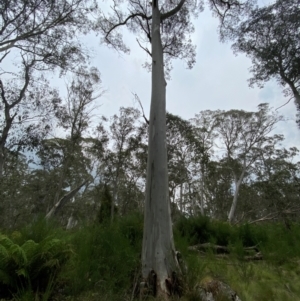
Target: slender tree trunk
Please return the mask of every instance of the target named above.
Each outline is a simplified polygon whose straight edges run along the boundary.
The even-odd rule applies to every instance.
[[[180,186],[180,210],[182,214],[183,212],[183,183],[181,183]]]
[[[228,215],[228,219],[229,223],[232,223],[235,213],[238,199],[238,197],[240,186],[244,177],[245,169],[243,169],[242,174],[241,174],[239,179],[237,180],[235,180],[235,191],[234,195],[233,200],[230,211]]]
[[[2,131],[2,134],[0,138],[0,179],[3,175],[3,173],[5,158],[5,147],[7,140],[9,132],[12,126],[12,123],[16,115],[16,112],[12,117],[10,114],[10,107],[7,102],[5,98],[4,92],[2,89],[2,99],[6,101],[4,101],[5,110],[4,108],[5,114],[5,125]]]
[[[118,186],[117,188],[118,183],[120,168],[120,162],[119,160],[118,164],[115,178],[113,184],[113,192],[111,204],[111,223],[113,223],[114,218],[115,206],[117,202],[117,200]]]
[[[86,180],[81,184],[62,197],[51,209],[47,214],[46,213],[45,219],[48,220],[60,211],[66,203],[70,201],[85,184],[87,184],[88,181]]]
[[[15,112],[11,117],[11,110],[20,103],[23,99],[26,91],[29,84],[30,77],[29,73],[31,69],[35,63],[34,59],[30,64],[24,64],[25,68],[24,69],[24,84],[16,100],[9,104],[7,98],[6,100],[5,90],[2,82],[0,78],[0,93],[1,99],[4,105],[5,123],[4,128],[0,131],[2,131],[2,134],[0,138],[0,179],[3,175],[3,170],[5,159],[5,147],[7,140],[9,132],[11,129],[13,121],[17,114],[17,112]]]
[[[202,216],[206,215],[204,213],[204,169],[202,164],[201,166],[201,172],[200,189],[200,203],[201,201],[200,206],[201,214]]]
[[[146,195],[144,217],[144,226],[142,256],[142,275],[145,281],[150,285],[154,295],[162,295],[165,297],[170,293],[167,284],[177,266],[176,261],[171,219],[168,184],[167,156],[166,139],[166,83],[164,73],[163,52],[160,33],[160,13],[155,0],[153,3],[152,34],[152,80],[151,103],[149,127],[148,155],[147,166]]]
[[[3,175],[4,159],[4,152],[2,148],[0,148],[0,180]]]

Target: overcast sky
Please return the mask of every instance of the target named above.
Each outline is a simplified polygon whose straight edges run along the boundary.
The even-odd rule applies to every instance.
[[[276,82],[269,82],[263,89],[255,88],[249,88],[247,80],[250,76],[249,69],[251,61],[242,54],[235,56],[232,51],[230,44],[222,44],[219,40],[217,29],[218,25],[218,20],[212,16],[211,10],[207,7],[195,22],[195,31],[192,38],[197,47],[197,61],[195,67],[191,70],[186,69],[184,62],[179,60],[173,62],[174,67],[171,75],[171,79],[167,84],[167,109],[170,113],[178,115],[186,119],[192,118],[197,113],[203,110],[222,110],[239,109],[251,111],[256,109],[259,104],[266,102],[275,109],[283,105],[287,100],[283,95],[281,89]],[[131,49],[130,55],[119,53],[100,44],[100,38],[93,35],[84,38],[84,42],[94,53],[92,64],[100,70],[103,86],[106,92],[102,98],[97,101],[102,105],[98,112],[103,115],[110,116],[118,112],[121,106],[139,106],[134,100],[132,93],[136,93],[142,102],[146,115],[149,116],[151,79],[150,73],[141,66],[147,58],[146,53],[138,46],[134,35],[129,33],[124,29],[124,40]],[[277,125],[275,132],[286,137],[285,147],[294,146],[300,147],[299,140],[300,133],[295,122],[295,106],[293,100],[285,106],[278,110],[287,120]],[[264,4],[268,4],[270,0],[260,0]],[[54,79],[55,84],[60,87],[61,83]]]

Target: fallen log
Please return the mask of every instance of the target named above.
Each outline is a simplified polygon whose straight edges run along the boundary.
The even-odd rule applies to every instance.
[[[216,254],[215,257],[217,258],[221,258],[225,259],[229,257],[230,249],[227,247],[213,244],[209,243],[205,243],[203,244],[199,244],[192,246],[188,247],[188,250],[194,251],[198,251],[201,255],[205,256],[207,251],[211,250]],[[251,246],[251,247],[247,247],[243,248],[244,252],[249,254],[249,255],[244,256],[244,259],[248,261],[256,260],[260,260],[264,259],[257,246]],[[252,253],[255,252],[255,254],[250,254],[248,253]]]
[[[216,245],[209,243],[202,243],[204,244],[199,244],[192,246],[188,247],[189,250],[205,251],[212,250],[218,254],[220,253],[224,254],[225,253],[229,253],[229,251],[228,247],[217,245]]]

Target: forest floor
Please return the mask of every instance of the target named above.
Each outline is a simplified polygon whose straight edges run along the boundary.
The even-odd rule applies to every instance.
[[[108,223],[84,225],[71,231],[67,231],[56,225],[39,221],[23,228],[12,231],[0,231],[0,300],[29,301],[138,301],[138,291],[140,280],[140,259],[143,230],[143,218],[138,214],[118,219],[112,226]],[[185,273],[182,277],[182,297],[175,297],[170,300],[201,301],[199,290],[213,290],[212,284],[218,282],[228,285],[239,297],[241,301],[300,301],[300,223],[292,222],[290,229],[286,229],[285,225],[280,223],[271,223],[259,225],[246,225],[232,226],[224,222],[214,221],[201,217],[182,219],[175,224],[174,231],[176,249],[181,252]],[[216,298],[217,301],[225,301],[228,299]]]

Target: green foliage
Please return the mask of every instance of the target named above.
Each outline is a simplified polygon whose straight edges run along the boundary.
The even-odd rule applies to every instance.
[[[107,223],[103,224],[96,224],[92,226],[85,226],[75,233],[72,240],[76,253],[67,266],[62,276],[63,281],[67,282],[68,293],[72,295],[76,295],[88,290],[95,290],[100,291],[104,294],[122,294],[130,289],[133,284],[133,278],[139,268],[140,262],[140,253],[142,234],[142,217],[135,215],[120,219],[116,219],[113,225]]]
[[[69,244],[62,240],[50,236],[46,237],[38,243],[32,240],[27,240],[21,244],[15,243],[13,239],[22,240],[21,233],[19,232],[15,232],[9,237],[0,233],[0,294],[5,296],[14,295],[18,296],[18,298],[29,292],[35,293],[39,292],[43,293],[48,292],[48,296],[60,270],[70,257],[72,253],[72,250]]]
[[[288,259],[298,257],[300,256],[300,224],[295,223],[289,228],[282,224],[278,223],[279,224],[274,223],[255,225],[246,224],[233,226],[228,223],[212,220],[207,217],[199,216],[186,218],[181,218],[175,226],[175,237],[181,241],[183,237],[188,245],[193,245],[211,242],[218,245],[225,246],[229,246],[231,251],[236,254],[240,259],[243,254],[243,248],[255,246],[263,253],[264,258],[279,263],[286,262]]]
[[[264,227],[253,225],[245,224],[237,228],[238,232],[238,236],[239,240],[241,240],[243,246],[248,247],[254,246],[262,243],[262,242],[266,243],[268,240],[267,232],[265,231]]]
[[[265,227],[266,234],[268,238],[261,246],[266,258],[267,259],[275,264],[282,264],[287,262],[292,259],[300,257],[300,224],[298,223],[292,225],[290,229],[286,228],[286,226],[281,224],[273,224],[268,227],[269,228]]]
[[[134,247],[137,251],[140,251],[142,239],[143,237],[143,215],[139,213],[137,213],[124,217],[118,220],[118,226],[123,236],[129,241],[130,245]]]
[[[208,217],[198,216],[196,217],[189,217],[191,218],[182,217],[178,222],[177,221],[176,228],[182,237],[186,237],[187,238],[189,243],[192,244],[203,243],[209,241],[210,235],[210,221]]]
[[[218,221],[211,221],[208,217],[199,215],[194,217],[187,218],[183,217],[178,222],[175,229],[179,232],[181,236],[186,237],[190,245],[209,242],[213,242],[216,244],[226,246],[237,238],[237,233],[236,229],[229,224],[224,222]]]
[[[65,231],[41,219],[20,230],[7,235],[0,235],[0,298],[11,297],[18,301],[31,301],[35,300],[46,301],[52,296],[56,300],[82,301],[105,300],[130,300],[133,290],[140,280],[140,262],[143,231],[143,216],[138,213],[123,217],[117,217],[113,224],[103,223],[79,227],[76,231]],[[300,292],[300,271],[298,263],[300,255],[300,225],[295,223],[290,225],[289,229],[283,224],[270,223],[253,225],[249,224],[233,226],[227,223],[200,217],[182,218],[175,224],[174,231],[176,250],[180,250],[187,271],[183,276],[184,281],[183,285],[184,295],[180,300],[186,301],[199,300],[199,292],[196,288],[208,279],[218,279],[230,285],[244,301],[267,300],[299,300]],[[216,258],[213,249],[204,256],[188,249],[190,245],[209,242],[229,247],[230,253],[225,259]],[[263,261],[249,262],[244,258],[250,254],[243,249],[255,244],[263,256]]]

